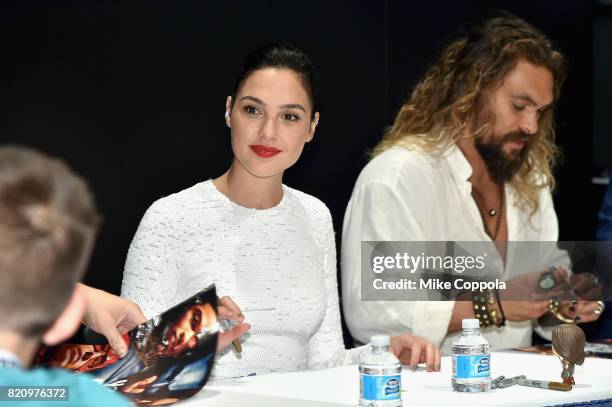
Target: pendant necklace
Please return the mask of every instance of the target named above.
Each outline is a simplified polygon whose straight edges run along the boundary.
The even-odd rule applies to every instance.
[[[501,216],[500,217],[496,219],[496,222],[495,231],[494,235],[490,235],[493,241],[495,241],[499,233],[502,221]],[[500,198],[500,205],[499,212],[503,212],[504,207],[505,203],[505,196],[503,186],[501,187]],[[498,212],[495,208],[493,208],[488,211],[488,215],[492,217],[496,216]]]

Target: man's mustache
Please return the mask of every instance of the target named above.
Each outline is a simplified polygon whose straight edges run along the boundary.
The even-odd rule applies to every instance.
[[[526,144],[530,142],[531,136],[528,134],[522,131],[513,131],[515,132],[508,133],[502,137],[502,144],[509,142],[523,142]]]

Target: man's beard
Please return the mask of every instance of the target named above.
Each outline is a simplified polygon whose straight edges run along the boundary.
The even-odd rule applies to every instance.
[[[510,181],[521,168],[527,159],[531,146],[532,136],[520,130],[515,132],[507,133],[500,138],[496,138],[490,141],[485,141],[478,137],[475,141],[475,145],[485,163],[491,178],[497,183],[502,184]],[[522,149],[516,150],[514,154],[508,154],[503,151],[504,144],[513,141],[520,141],[524,142]]]

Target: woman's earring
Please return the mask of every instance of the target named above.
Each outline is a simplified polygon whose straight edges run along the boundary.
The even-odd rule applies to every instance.
[[[225,117],[227,120],[230,116],[229,111],[226,110],[225,113]]]

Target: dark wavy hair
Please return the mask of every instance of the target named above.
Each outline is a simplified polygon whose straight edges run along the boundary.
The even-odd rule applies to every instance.
[[[396,145],[434,152],[442,152],[466,133],[471,137],[479,137],[491,131],[491,120],[476,129],[470,128],[470,124],[486,104],[486,95],[502,82],[506,75],[514,69],[519,61],[526,61],[546,68],[552,73],[554,82],[554,101],[558,100],[566,74],[566,59],[551,43],[544,34],[523,20],[505,12],[474,27],[447,46],[439,59],[427,72],[424,77],[416,86],[410,98],[400,109],[393,124],[372,152],[373,157]],[[553,114],[553,109],[549,109],[541,115],[538,132],[534,136],[532,147],[526,160],[510,182],[519,195],[518,204],[530,208],[532,215],[539,206],[538,197],[540,189],[545,187],[554,188],[552,168],[559,158],[559,150],[554,141],[555,137]]]
[[[255,71],[261,69],[270,68],[289,69],[298,74],[309,97],[312,108],[311,118],[313,118],[318,108],[318,76],[314,65],[308,55],[298,48],[292,45],[284,43],[269,43],[260,46],[248,54],[244,61],[242,70],[238,76],[235,83],[232,95],[232,100],[235,100],[235,98],[245,80]]]

